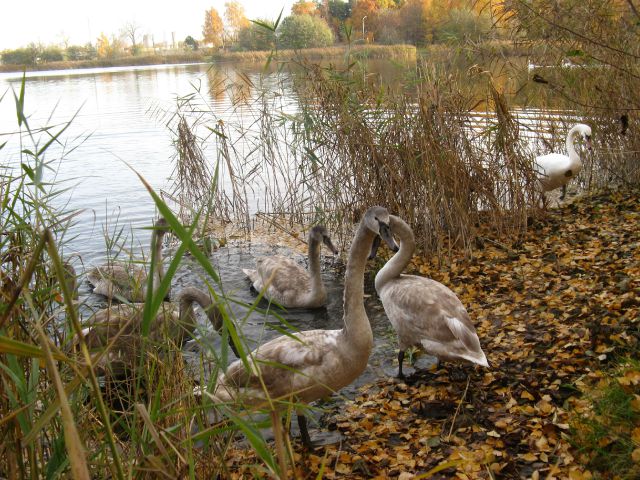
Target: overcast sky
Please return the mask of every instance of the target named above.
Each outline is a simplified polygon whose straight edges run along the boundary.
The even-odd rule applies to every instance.
[[[146,0],[8,0],[3,2],[0,26],[0,50],[25,46],[32,42],[41,42],[45,44],[61,43],[63,38],[67,37],[71,44],[85,44],[90,41],[95,44],[95,39],[103,32],[109,36],[118,33],[127,21],[135,21],[140,27],[141,38],[144,33],[153,34],[156,42],[171,41],[171,32],[175,32],[177,41],[191,35],[198,40],[202,35],[202,27],[205,11],[211,7],[215,7],[223,18],[225,0],[188,0],[167,2]],[[288,15],[294,0],[240,0],[249,19],[266,18],[275,20],[284,6],[283,16]]]

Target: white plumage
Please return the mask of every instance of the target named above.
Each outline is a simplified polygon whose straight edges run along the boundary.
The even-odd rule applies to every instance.
[[[411,258],[415,247],[414,237],[410,227],[399,217],[390,215],[390,230],[400,238],[400,251],[389,260],[376,276],[375,285],[387,315],[398,336],[399,348],[399,376],[403,378],[402,365],[405,350],[415,345],[444,361],[477,363],[488,368],[488,363],[485,355],[481,348],[477,333],[464,306],[452,291],[441,283],[428,278],[401,274]]]
[[[547,192],[562,187],[563,191],[561,198],[562,200],[566,193],[566,185],[570,179],[576,177],[582,169],[582,161],[574,146],[575,137],[581,135],[590,149],[591,147],[591,128],[583,124],[578,124],[571,128],[567,135],[566,141],[567,155],[557,153],[553,153],[536,157],[535,166],[542,191]]]
[[[334,254],[338,253],[329,236],[325,226],[315,226],[309,231],[308,240],[308,249],[309,271],[307,271],[290,258],[282,256],[266,257],[258,259],[256,270],[243,269],[257,291],[264,291],[265,298],[272,300],[286,308],[315,308],[323,306],[326,302],[327,294],[321,278],[320,257],[320,247],[323,242]]]

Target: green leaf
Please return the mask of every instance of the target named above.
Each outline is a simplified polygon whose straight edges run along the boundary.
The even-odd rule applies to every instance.
[[[38,347],[4,336],[0,336],[0,353],[11,354],[26,357],[44,358],[44,352]],[[54,359],[61,360],[68,360],[68,358],[63,355],[53,353]]]
[[[14,94],[14,98],[16,103],[16,111],[18,123],[19,126],[22,126],[23,121],[28,127],[26,118],[24,114],[25,89],[26,83],[26,68],[24,72],[23,70],[23,75],[21,83],[21,88],[19,97]]]

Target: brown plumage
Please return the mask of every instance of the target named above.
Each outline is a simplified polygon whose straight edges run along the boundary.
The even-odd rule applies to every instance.
[[[303,403],[309,403],[339,390],[354,381],[366,367],[373,343],[372,331],[364,306],[364,270],[374,237],[379,234],[391,245],[395,246],[389,232],[388,222],[389,214],[383,207],[372,207],[366,213],[360,224],[350,249],[345,276],[344,301],[344,328],[337,330],[316,330],[300,332],[290,336],[280,336],[255,349],[247,358],[251,366],[251,370],[246,370],[244,364],[239,360],[230,365],[227,372],[220,374],[211,398],[217,403],[238,402],[247,405],[267,407],[269,399],[293,399]],[[310,441],[303,415],[298,416],[303,442],[309,447]]]
[[[147,279],[147,272],[144,267],[128,263],[109,263],[92,268],[87,274],[87,279],[93,287],[93,292],[116,300],[124,300],[132,302],[142,302],[146,299]],[[162,250],[162,242],[164,235],[170,230],[165,218],[161,218],[155,223],[151,238],[151,251],[154,251],[155,263],[154,288],[158,286],[163,275]]]
[[[142,338],[141,332],[144,304],[118,304],[95,313],[91,319],[91,325],[82,331],[86,343],[93,355],[110,347],[95,365],[97,370],[101,375],[108,371],[111,375],[118,376],[135,369],[139,363]],[[163,302],[155,318],[151,321],[148,338],[150,345],[162,343],[167,338],[180,348],[191,336],[197,325],[193,304],[197,303],[202,307],[216,331],[221,332],[223,325],[222,315],[208,294],[194,287],[185,287],[178,296],[178,304]],[[74,346],[79,343],[77,336],[74,340]],[[235,347],[230,339],[230,344],[235,353]]]
[[[414,236],[409,225],[400,218],[392,215],[390,219],[391,232],[400,237],[400,249],[376,275],[375,286],[391,323],[398,335],[399,349],[399,376],[403,378],[402,365],[405,350],[412,346],[417,346],[444,361],[477,363],[488,368],[488,363],[479,341],[475,328],[466,310],[454,292],[435,280],[412,275],[404,275],[402,272],[411,259],[415,246]]]
[[[338,252],[331,240],[325,227],[318,225],[310,229],[308,237],[308,249],[309,271],[306,270],[290,258],[282,256],[266,257],[258,259],[256,270],[243,269],[244,273],[248,276],[256,290],[260,291],[264,290],[265,298],[272,300],[286,308],[316,308],[325,305],[327,296],[326,290],[321,279],[320,256],[320,249],[322,242],[336,255]]]

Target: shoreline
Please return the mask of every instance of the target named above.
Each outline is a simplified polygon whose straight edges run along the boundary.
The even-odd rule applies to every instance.
[[[160,54],[103,59],[75,61],[59,61],[33,65],[0,64],[0,73],[15,73],[36,71],[47,71],[144,66],[209,63],[237,61],[248,62],[264,62],[272,58],[278,61],[286,61],[303,58],[309,60],[316,60],[340,57],[348,53],[362,59],[394,59],[415,60],[418,50],[412,45],[360,45],[352,46],[340,45],[326,48],[312,48],[301,50],[217,52],[206,50],[199,52],[172,53],[164,55]]]

